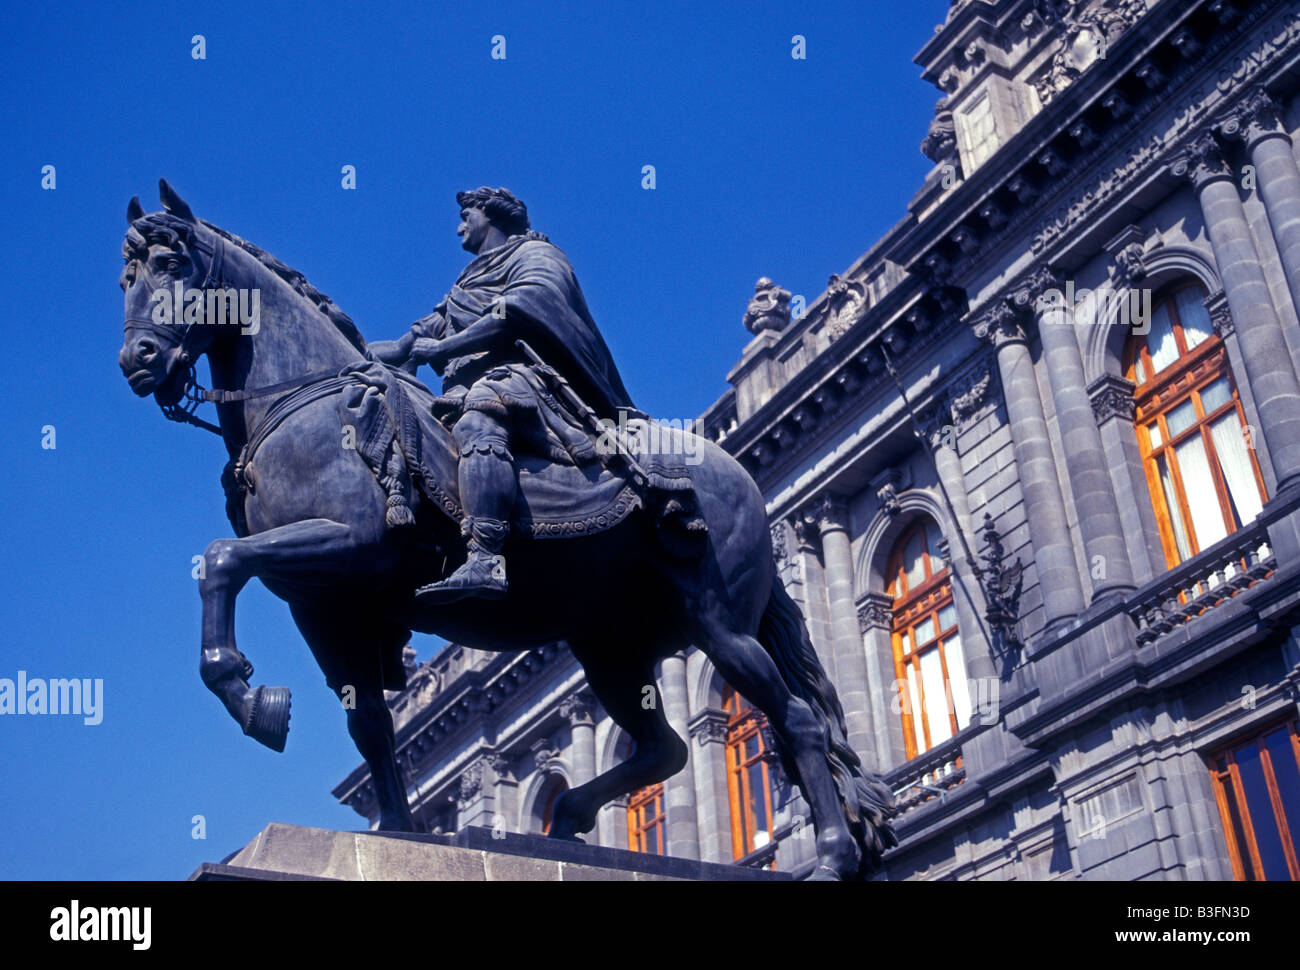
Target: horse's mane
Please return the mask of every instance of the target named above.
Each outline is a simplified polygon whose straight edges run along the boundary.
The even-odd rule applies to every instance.
[[[205,220],[196,217],[195,221],[248,253],[286,282],[298,293],[313,303],[354,347],[369,358],[365,341],[352,319],[345,313],[326,295],[310,283],[303,274],[285,264],[273,255],[250,242]],[[143,215],[131,223],[131,231],[139,236],[139,243],[160,242],[173,246],[178,239],[187,241],[193,223],[164,211]],[[128,232],[128,248],[138,245]]]

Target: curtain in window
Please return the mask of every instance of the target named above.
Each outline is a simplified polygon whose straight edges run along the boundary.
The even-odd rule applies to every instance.
[[[1231,411],[1211,424],[1211,434],[1237,521],[1237,528],[1252,521],[1263,508],[1245,439],[1244,430],[1237,413]]]
[[[1227,532],[1203,439],[1199,433],[1175,447],[1176,456],[1189,512],[1199,548],[1204,549],[1226,536]]]

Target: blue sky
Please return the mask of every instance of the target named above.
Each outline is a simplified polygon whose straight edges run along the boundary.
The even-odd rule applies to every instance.
[[[218,478],[225,456],[215,437],[165,421],[152,403],[132,396],[115,363],[121,340],[120,249],[130,195],[157,210],[157,178],[165,175],[201,216],[272,251],[336,300],[370,339],[394,338],[434,306],[468,258],[457,242],[455,191],[484,184],[508,186],[527,203],[534,226],[567,252],[634,399],[658,417],[691,418],[716,399],[748,336],[740,321],[755,280],[763,274],[811,300],[901,216],[929,166],[918,150],[938,95],[910,61],[947,11],[947,0],[889,3],[439,4],[187,4],[16,5],[6,12],[0,121],[7,285],[0,289],[6,343],[3,501],[7,530],[0,548],[0,676],[103,678],[104,722],[92,727],[73,717],[0,716],[0,878],[174,879],[241,846],[270,820],[348,829],[363,821],[328,793],[359,761],[338,706],[281,603],[255,582],[240,596],[236,632],[261,681],[295,691],[288,751],[278,755],[245,738],[198,678],[199,604],[190,558],[228,530]],[[340,188],[342,165],[356,165],[357,190]],[[790,58],[792,35],[806,36],[806,60]],[[205,35],[207,59],[191,58],[192,35]],[[56,166],[56,189],[41,190],[43,165]],[[505,61],[489,57],[496,34],[506,37]],[[657,188],[640,187],[645,164],[656,166]],[[207,839],[191,838],[193,815],[204,815]],[[55,449],[41,448],[44,426],[55,426]],[[416,638],[424,660],[436,642]]]

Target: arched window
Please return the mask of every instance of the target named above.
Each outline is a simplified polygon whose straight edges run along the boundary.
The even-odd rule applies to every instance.
[[[763,734],[767,719],[729,685],[723,693],[723,705],[728,718],[726,745],[727,774],[730,799],[734,858],[738,859],[769,843],[772,839],[774,802],[771,777]]]
[[[1206,292],[1198,283],[1173,289],[1154,301],[1148,333],[1130,337],[1125,354],[1126,376],[1137,385],[1135,393],[1137,436],[1167,563],[1172,568],[1254,519],[1268,498],[1223,343],[1213,328],[1203,301]]]
[[[893,599],[892,637],[898,690],[904,692],[902,708],[906,754],[909,759],[953,736],[970,723],[970,700],[963,654],[948,569],[938,555],[941,536],[934,521],[924,517],[909,527],[898,540],[888,562],[888,593]]]
[[[662,855],[666,853],[666,819],[664,807],[664,783],[657,783],[632,793],[628,805],[628,842],[630,850]]]
[[[560,795],[568,789],[568,785],[560,775],[552,775],[539,799],[539,803],[542,807],[541,814],[541,834],[548,834],[552,823],[554,807]]]

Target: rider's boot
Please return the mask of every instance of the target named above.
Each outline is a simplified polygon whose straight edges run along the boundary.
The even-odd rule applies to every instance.
[[[501,552],[509,531],[507,518],[514,502],[515,486],[513,463],[503,448],[484,448],[462,456],[459,471],[462,500],[467,512],[460,531],[469,538],[467,561],[444,580],[417,589],[415,595],[422,604],[439,605],[467,597],[494,599],[503,598],[508,590],[504,557]]]

